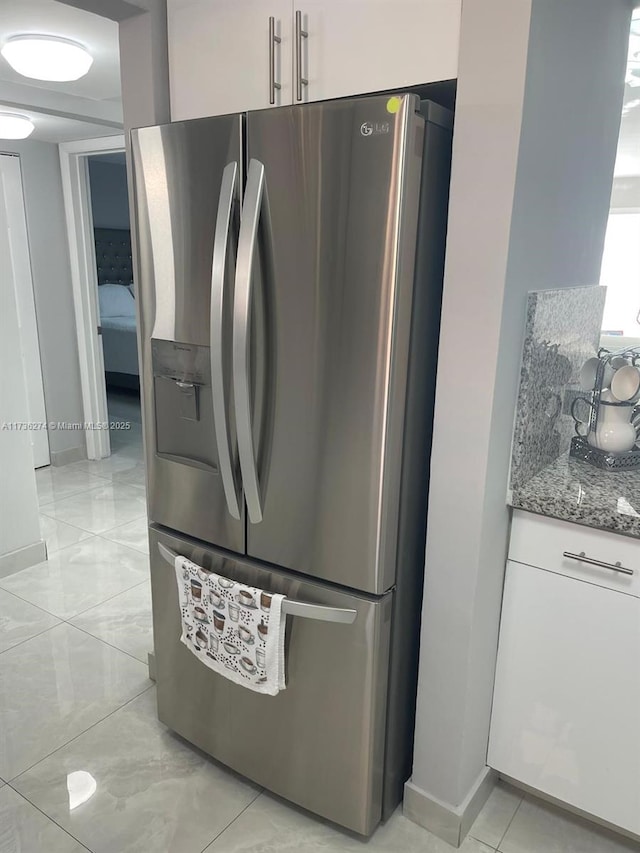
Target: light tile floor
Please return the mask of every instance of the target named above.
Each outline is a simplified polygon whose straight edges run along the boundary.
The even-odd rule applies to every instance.
[[[378,851],[382,853],[452,853],[453,848],[403,817],[400,809],[367,843],[285,803],[219,765],[171,733],[156,720],[154,687],[147,677],[146,654],[152,647],[146,527],[143,486],[141,428],[135,422],[130,432],[113,435],[111,459],[37,471],[43,530],[50,556],[46,562],[0,580],[0,853],[282,853]],[[500,784],[491,796],[461,848],[462,853],[638,853],[640,847]]]

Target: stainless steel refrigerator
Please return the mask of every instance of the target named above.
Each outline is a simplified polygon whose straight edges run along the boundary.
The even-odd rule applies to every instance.
[[[411,763],[432,415],[445,241],[452,113],[411,93],[304,105],[141,128],[132,132],[145,448],[147,465],[158,716],[167,726],[218,760],[275,793],[359,833],[369,834],[399,803]],[[180,615],[172,556],[177,552],[219,573],[311,605],[288,616],[286,643],[287,689],[274,698],[253,693],[206,669],[180,642]]]

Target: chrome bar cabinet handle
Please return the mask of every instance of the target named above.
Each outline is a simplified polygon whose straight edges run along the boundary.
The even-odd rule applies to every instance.
[[[282,607],[282,613],[312,620],[344,624],[352,624],[358,615],[356,609],[331,607],[293,600],[285,597]],[[179,555],[162,543],[158,543],[158,550],[163,559],[172,566]]]
[[[281,43],[281,38],[275,32],[275,19],[272,15],[269,19],[269,102],[271,105],[275,104],[276,90],[281,90],[281,84],[275,80],[275,45]]]
[[[214,424],[217,444],[219,467],[228,509],[233,518],[241,519],[240,503],[233,469],[227,421],[223,364],[223,315],[227,250],[230,233],[232,213],[238,175],[238,164],[233,162],[226,165],[222,177],[214,237],[211,283],[210,318],[210,358]]]
[[[584,551],[576,554],[566,551],[562,553],[564,557],[575,561],[608,569],[616,572],[630,576],[633,576],[634,571],[621,565],[619,561],[614,564],[603,561],[586,556]]]
[[[296,98],[299,102],[303,100],[302,91],[302,86],[308,86],[308,79],[302,76],[302,40],[308,38],[308,32],[302,28],[302,12],[296,9],[295,18],[295,58],[296,80]]]
[[[257,159],[250,159],[241,218],[241,223],[237,252],[233,319],[233,376],[238,448],[246,504],[250,522],[255,524],[263,521],[259,483],[253,442],[250,391],[250,349],[249,332],[254,260],[256,249],[259,222],[265,189],[265,166]]]

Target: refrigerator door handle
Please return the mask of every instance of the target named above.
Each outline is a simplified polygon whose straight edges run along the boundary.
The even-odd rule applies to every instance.
[[[357,610],[349,608],[340,608],[314,604],[285,598],[282,605],[282,612],[288,615],[319,621],[346,624],[353,624],[357,616]],[[162,543],[158,543],[158,549],[160,554],[167,563],[175,566],[175,560],[178,554]]]
[[[255,524],[261,522],[263,518],[257,469],[253,441],[251,412],[249,367],[250,361],[249,342],[249,327],[254,261],[259,223],[265,186],[265,166],[257,159],[250,159],[242,211],[237,253],[234,299],[233,358],[233,376],[238,448],[246,504],[250,522]]]
[[[238,163],[232,162],[225,167],[222,177],[214,237],[211,283],[210,320],[210,351],[213,412],[220,471],[228,510],[235,519],[241,519],[240,503],[233,469],[229,436],[227,422],[223,365],[223,315],[226,265],[232,214],[238,171]]]

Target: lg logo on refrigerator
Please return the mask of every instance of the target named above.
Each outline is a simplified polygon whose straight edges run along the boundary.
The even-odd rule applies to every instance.
[[[377,135],[388,134],[390,130],[390,122],[363,122],[360,127],[360,132],[362,136],[367,137]]]

